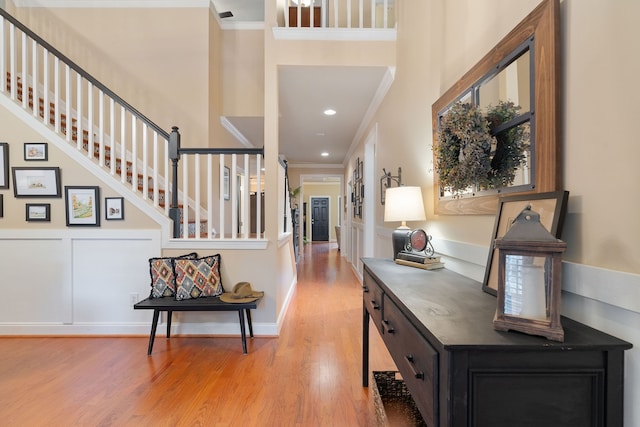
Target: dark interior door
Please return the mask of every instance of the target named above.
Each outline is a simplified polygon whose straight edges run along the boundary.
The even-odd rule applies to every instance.
[[[312,198],[311,205],[312,236],[313,241],[329,241],[329,199],[326,197],[321,197],[319,198]]]

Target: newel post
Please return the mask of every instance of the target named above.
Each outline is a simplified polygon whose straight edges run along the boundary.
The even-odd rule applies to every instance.
[[[178,167],[180,147],[180,136],[177,126],[173,126],[169,139],[169,157],[172,163],[172,176],[171,199],[171,203],[169,211],[169,216],[173,221],[173,237],[177,239],[180,235],[180,210],[178,206]]]

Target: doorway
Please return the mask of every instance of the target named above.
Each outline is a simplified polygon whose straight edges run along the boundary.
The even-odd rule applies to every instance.
[[[329,241],[329,197],[310,197],[311,213],[311,229],[312,241]]]

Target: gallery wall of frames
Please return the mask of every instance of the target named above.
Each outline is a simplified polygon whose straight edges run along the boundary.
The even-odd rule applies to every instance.
[[[102,203],[99,186],[73,185],[62,185],[60,167],[49,163],[48,142],[23,142],[23,158],[25,166],[12,166],[10,158],[10,145],[6,142],[0,142],[0,218],[4,217],[4,207],[5,197],[13,197],[18,200],[24,200],[25,222],[50,222],[53,215],[65,215],[66,225],[70,227],[79,226],[99,227],[102,219],[108,220],[124,220],[124,197],[106,197]],[[64,212],[54,212],[48,200],[64,197]]]

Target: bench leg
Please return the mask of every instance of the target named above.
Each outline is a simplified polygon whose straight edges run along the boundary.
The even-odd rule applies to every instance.
[[[148,355],[151,355],[155,337],[156,331],[159,315],[159,310],[154,310],[153,318],[150,335],[148,349]]]
[[[250,336],[252,338],[254,337],[252,325],[252,320],[251,316],[250,309],[246,309],[247,322],[248,324]]]
[[[241,333],[243,350],[243,354],[247,354],[246,335],[245,328],[245,324],[243,311],[244,310],[240,309],[238,310],[240,325]]]
[[[167,329],[166,338],[168,339],[170,338],[170,334],[172,319],[172,312],[173,311],[169,310],[167,312]]]

